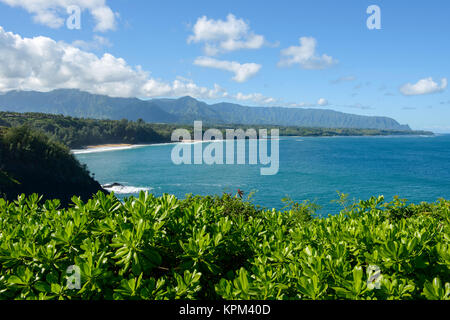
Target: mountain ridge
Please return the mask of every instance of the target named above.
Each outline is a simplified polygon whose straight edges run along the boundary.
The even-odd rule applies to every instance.
[[[145,122],[162,123],[189,124],[198,119],[209,124],[272,125],[329,128],[347,128],[380,129],[411,131],[410,127],[399,123],[392,118],[380,116],[365,116],[352,114],[326,109],[271,107],[253,107],[225,102],[209,104],[188,96],[172,99],[167,98],[159,99],[142,100],[137,98],[116,98],[105,95],[93,94],[75,89],[59,89],[48,92],[28,91],[21,91],[15,90],[0,94],[0,111],[25,112],[38,112],[54,114],[60,114],[73,117],[117,120],[126,119],[135,121],[142,118]]]

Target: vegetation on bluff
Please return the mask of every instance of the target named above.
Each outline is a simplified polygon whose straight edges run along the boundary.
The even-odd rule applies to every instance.
[[[79,148],[90,145],[113,143],[129,143],[129,144],[165,142],[170,140],[171,131],[163,134],[155,132],[152,126],[141,121],[134,122],[126,120],[120,120],[116,121],[110,120],[79,119],[65,116],[36,113],[12,113],[0,112],[0,117],[3,121],[3,126],[14,127],[26,125],[34,130],[44,132],[55,140],[60,142],[71,148]]]
[[[8,199],[15,199],[18,195],[23,193],[29,195],[36,193],[42,194],[47,199],[59,198],[66,205],[74,194],[84,199],[88,199],[94,194],[103,189],[90,175],[85,166],[81,165],[70,152],[68,148],[58,142],[53,141],[44,133],[36,132],[25,126],[0,130],[0,195]]]
[[[405,299],[450,299],[450,202],[443,200],[431,204],[407,205],[400,198],[386,204],[382,196],[346,206],[339,215],[322,218],[314,217],[314,207],[307,203],[294,205],[282,211],[259,209],[237,197],[225,194],[221,197],[190,197],[181,201],[170,195],[159,197],[144,193],[127,199],[122,203],[113,195],[99,193],[87,202],[75,197],[70,208],[60,209],[58,200],[41,202],[38,196],[20,197],[13,202],[0,201],[0,299]],[[66,271],[79,269],[81,277],[80,287],[72,289]],[[371,266],[376,266],[380,273],[370,281],[366,271]]]
[[[56,140],[72,148],[81,148],[85,146],[111,143],[148,144],[166,142],[170,142],[172,132],[178,128],[183,128],[193,132],[192,125],[161,124],[147,123],[141,120],[134,121],[122,120],[106,120],[84,119],[39,113],[24,113],[0,112],[0,126],[12,127],[27,125],[36,130],[43,131]],[[402,135],[422,134],[429,135],[433,133],[422,131],[404,131],[369,129],[336,128],[332,129],[322,128],[263,126],[210,124],[203,126],[204,131],[211,127],[221,130],[225,136],[225,129],[229,128],[245,130],[249,128],[260,129],[268,129],[270,135],[270,129],[280,129],[280,136],[325,136]]]

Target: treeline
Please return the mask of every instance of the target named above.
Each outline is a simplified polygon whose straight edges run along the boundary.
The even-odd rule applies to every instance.
[[[64,116],[39,113],[22,113],[0,112],[0,125],[11,127],[26,125],[33,129],[45,132],[51,137],[71,148],[79,148],[90,145],[113,143],[127,143],[131,144],[146,143],[155,143],[167,141],[167,138],[163,137],[158,133],[153,130],[151,125],[147,124],[141,120],[135,122],[126,120],[101,120],[74,118]]]
[[[98,182],[93,179],[85,166],[80,164],[67,147],[41,132],[33,130],[26,126],[21,126],[13,128],[0,128],[0,196],[10,200],[16,199],[22,193],[28,195],[35,193],[43,195],[45,199],[59,199],[63,205],[67,204],[74,195],[87,199],[99,191],[104,191]]]
[[[24,113],[0,112],[0,126],[11,127],[26,125],[33,129],[45,132],[51,137],[71,148],[80,148],[91,145],[115,143],[140,144],[147,144],[169,142],[173,131],[178,128],[184,128],[193,133],[193,125],[187,125],[147,123],[140,119],[136,121],[122,120],[105,120],[89,119],[39,113]],[[216,128],[222,131],[225,137],[225,130],[229,128],[246,130],[250,128],[258,129],[268,129],[270,135],[270,129],[279,129],[281,136],[364,136],[387,135],[411,135],[416,134],[431,135],[431,132],[419,131],[404,131],[371,129],[333,128],[282,127],[278,126],[225,125],[204,124],[203,129]]]
[[[270,136],[270,129],[279,129],[280,136],[297,136],[308,137],[331,136],[377,136],[400,135],[433,135],[433,133],[428,131],[413,131],[415,130],[407,131],[392,130],[366,129],[342,128],[323,128],[280,126],[262,126],[240,125],[232,126],[224,125],[213,126],[223,130],[226,128],[240,128],[244,130],[251,128],[258,130],[261,129],[267,129]]]

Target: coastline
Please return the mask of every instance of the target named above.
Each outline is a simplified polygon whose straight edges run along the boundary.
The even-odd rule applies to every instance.
[[[81,154],[96,153],[113,151],[124,150],[139,148],[153,146],[157,146],[177,144],[181,143],[188,144],[192,144],[225,141],[227,140],[225,139],[221,140],[211,140],[207,141],[201,140],[187,140],[176,142],[172,141],[164,142],[153,143],[143,144],[128,144],[124,143],[110,144],[90,145],[85,147],[81,149],[71,149],[71,152],[76,155]],[[292,136],[288,135],[279,137],[275,140],[280,140],[280,138],[335,138],[342,137],[346,138],[353,137],[377,137],[381,138],[400,137],[412,137],[416,136],[423,137],[432,137],[438,135],[433,133],[433,135],[423,135],[419,134],[415,135],[414,134],[408,135],[397,134],[387,135],[341,135],[319,136]]]
[[[192,144],[210,142],[215,140],[210,141],[194,140],[184,140],[186,141],[172,142],[163,142],[144,144],[107,144],[93,145],[87,146],[81,149],[71,149],[72,154],[82,154],[95,153],[113,151],[132,149],[152,146],[167,145],[182,143],[188,144]]]
[[[134,146],[131,144],[102,144],[100,145],[94,145],[86,146],[85,149],[89,149],[106,148],[112,148],[123,147],[127,147]]]
[[[135,144],[137,145],[129,144],[102,144],[100,145],[96,145],[86,146],[85,148],[81,149],[73,149],[72,148],[71,153],[76,155],[79,154],[85,154],[92,153],[105,152],[121,150],[133,149],[148,146],[151,144]]]

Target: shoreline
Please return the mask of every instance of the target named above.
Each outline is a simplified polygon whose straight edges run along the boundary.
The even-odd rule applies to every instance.
[[[173,141],[152,143],[146,144],[128,144],[124,143],[110,144],[90,145],[85,147],[81,149],[71,149],[72,154],[80,154],[95,153],[113,151],[132,149],[144,147],[177,144],[181,143],[190,144],[205,143],[212,142],[227,141],[227,138],[222,140],[187,140],[175,142]],[[426,135],[410,135],[394,134],[392,135],[341,135],[319,136],[280,136],[275,140],[280,140],[280,138],[322,138],[351,137],[411,137],[415,136],[424,137],[430,137],[439,135],[440,134]],[[269,138],[265,140],[271,140]]]
[[[97,153],[104,152],[123,150],[133,149],[152,145],[150,144],[102,144],[100,145],[95,145],[87,146],[81,149],[70,149],[71,153],[76,155],[81,154]]]
[[[173,141],[165,142],[161,142],[145,144],[105,144],[85,146],[84,148],[80,149],[71,149],[70,151],[74,154],[80,154],[95,153],[111,151],[123,150],[139,148],[144,147],[164,145],[168,145],[181,143],[190,144],[202,143],[211,142],[215,140],[208,141],[196,140],[184,140],[186,141],[172,142]],[[224,141],[223,139],[219,141]]]
[[[127,147],[134,146],[131,144],[102,144],[100,145],[90,145],[85,147],[84,149],[89,149],[106,148],[112,148],[123,147]]]

